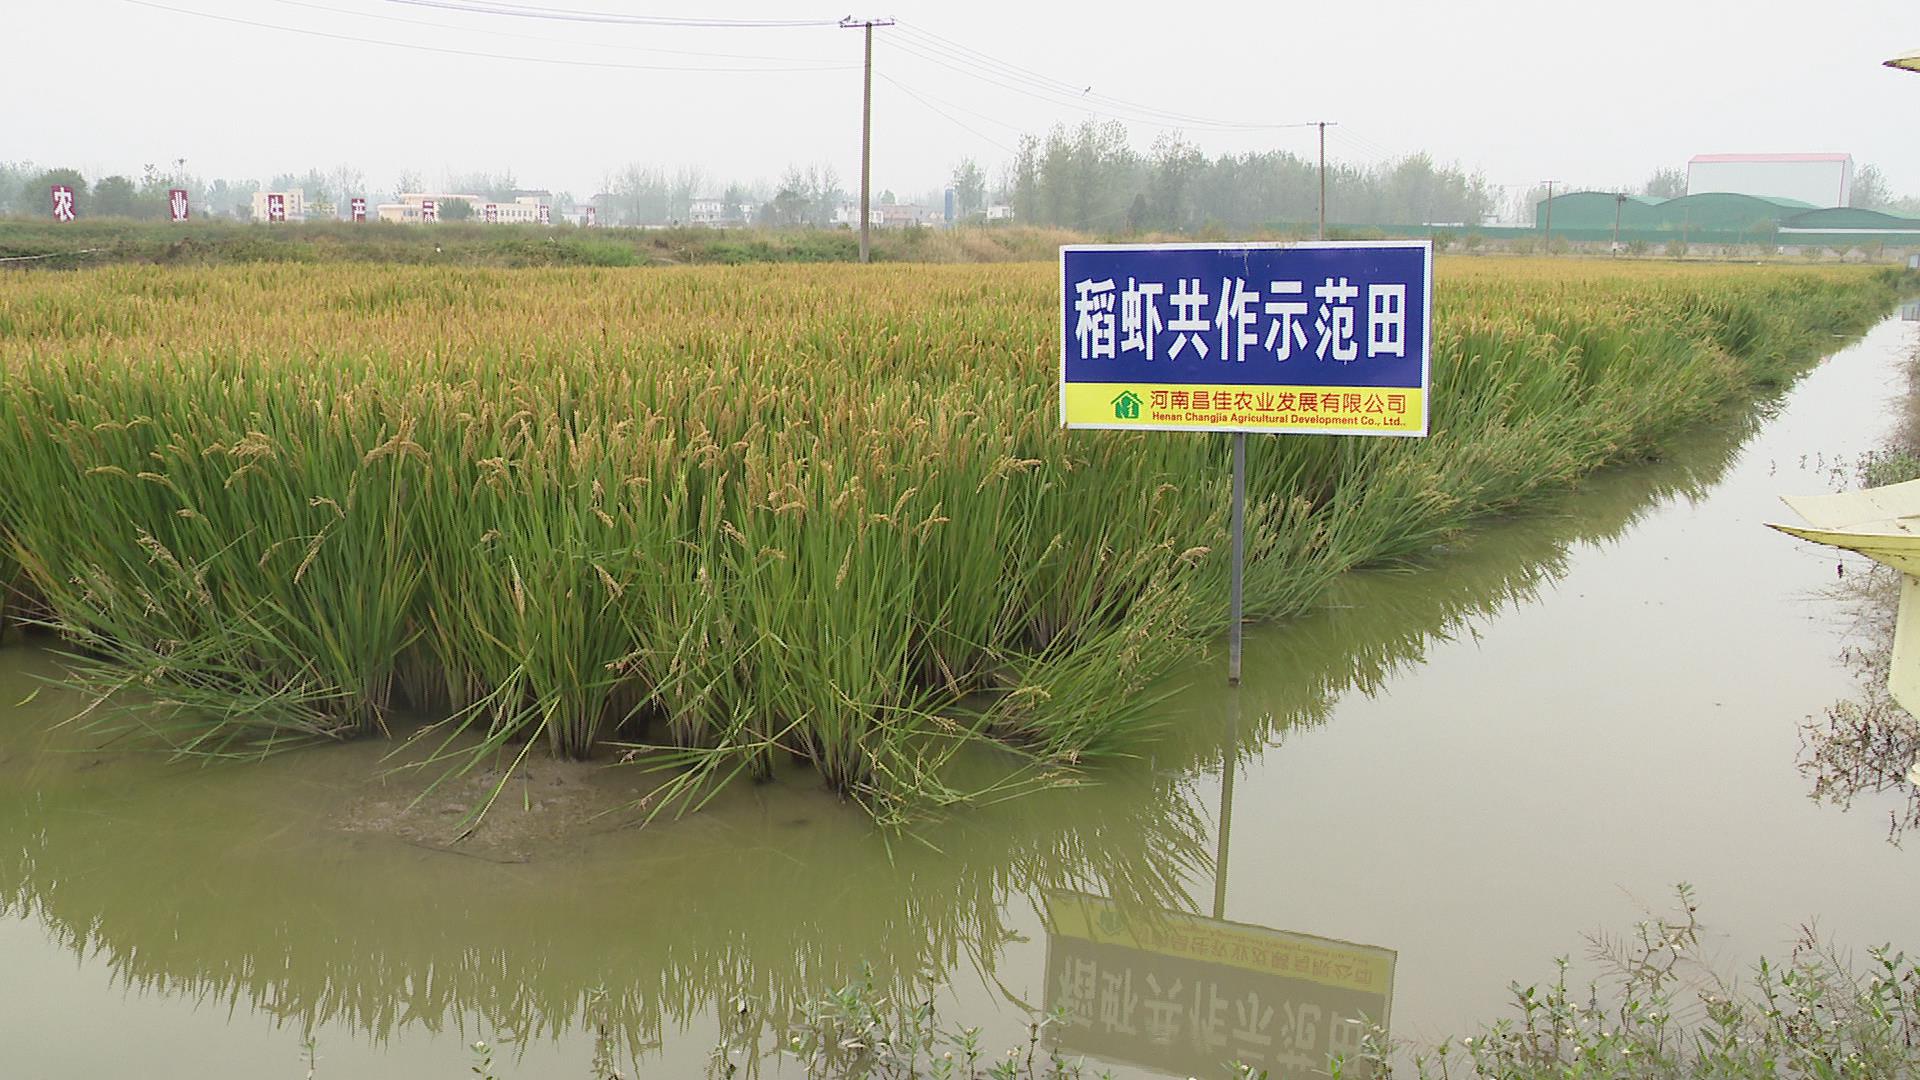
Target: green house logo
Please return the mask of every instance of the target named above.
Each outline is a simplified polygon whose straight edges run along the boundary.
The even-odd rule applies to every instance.
[[[1142,409],[1143,401],[1137,394],[1129,390],[1122,393],[1112,400],[1115,418],[1126,420],[1135,420],[1140,418]]]

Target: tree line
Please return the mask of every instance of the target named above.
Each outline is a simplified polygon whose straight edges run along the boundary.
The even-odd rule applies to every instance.
[[[915,203],[940,211],[949,189],[960,221],[985,219],[991,206],[1020,222],[1100,233],[1247,231],[1310,224],[1318,215],[1322,179],[1317,162],[1284,150],[1208,155],[1179,135],[1162,136],[1144,151],[1133,147],[1122,124],[1092,121],[1022,138],[1014,156],[994,173],[972,158],[957,162],[941,185],[899,200],[891,190],[875,193],[875,204]],[[40,217],[50,213],[49,188],[62,183],[80,195],[82,215],[157,220],[167,217],[167,190],[185,187],[198,216],[248,218],[255,191],[302,189],[310,206],[344,207],[348,198],[362,195],[373,205],[428,188],[421,173],[403,170],[388,188],[373,188],[361,171],[350,166],[276,174],[264,184],[256,179],[204,179],[187,172],[184,161],[146,165],[138,176],[110,175],[91,181],[69,168],[44,169],[27,162],[0,162],[0,215]],[[671,171],[633,164],[607,174],[592,200],[602,224],[641,226],[686,224],[696,200],[716,200],[722,224],[782,228],[827,227],[849,220],[841,210],[858,199],[830,165],[790,166],[774,183],[719,179],[697,167]],[[1501,191],[1480,175],[1418,153],[1372,166],[1330,161],[1325,177],[1328,222],[1351,225],[1476,225],[1505,212],[1526,221],[1547,191],[1538,185],[1503,206]],[[1920,199],[1896,196],[1877,167],[1868,163],[1855,174],[1851,205],[1920,216]],[[447,173],[440,190],[504,202],[523,192],[512,171]],[[1687,175],[1678,168],[1660,168],[1638,190],[1659,199],[1684,195]],[[546,199],[558,215],[589,202],[563,190]],[[1556,184],[1555,193],[1581,190],[1580,184]]]
[[[1248,229],[1313,222],[1318,216],[1322,175],[1317,162],[1283,150],[1209,156],[1179,135],[1162,136],[1143,154],[1130,144],[1123,124],[1089,121],[1074,128],[1056,127],[1044,137],[1024,137],[996,192],[1020,221],[1100,232],[1139,231],[1192,232],[1207,228]],[[1329,162],[1325,176],[1327,221],[1349,224],[1479,224],[1495,211],[1499,192],[1482,175],[1439,164],[1422,152],[1388,163],[1369,165]],[[955,170],[956,193],[971,163]]]

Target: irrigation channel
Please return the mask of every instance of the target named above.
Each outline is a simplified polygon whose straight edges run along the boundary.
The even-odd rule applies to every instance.
[[[1916,324],[1888,319],[1746,419],[1695,437],[1667,461],[1608,472],[1525,515],[1490,526],[1422,572],[1353,575],[1325,613],[1249,634],[1244,686],[1226,691],[1220,655],[1182,677],[1175,736],[1148,761],[1103,772],[1099,786],[1033,795],[955,817],[918,842],[887,838],[803,773],[769,785],[738,784],[690,819],[641,830],[591,813],[604,775],[587,766],[534,765],[504,792],[485,841],[448,849],[435,841],[457,806],[415,808],[365,778],[387,746],[366,742],[211,769],[85,745],[70,729],[49,730],[76,702],[35,679],[55,672],[52,654],[30,643],[0,650],[0,1071],[13,1078],[109,1075],[134,1064],[145,1078],[304,1077],[310,1035],[320,1077],[465,1076],[474,1039],[490,1041],[502,1077],[587,1076],[600,1028],[616,1038],[627,1074],[697,1076],[718,1043],[773,1049],[795,1007],[870,969],[882,993],[932,981],[941,1024],[981,1024],[989,1048],[1025,1042],[1027,1008],[1066,1007],[1081,1016],[1064,1041],[1098,1072],[1211,1076],[1236,1055],[1294,1077],[1389,989],[1393,1035],[1418,1042],[1469,1030],[1506,1009],[1508,981],[1550,978],[1554,955],[1581,953],[1583,933],[1627,927],[1692,881],[1722,971],[1786,953],[1806,919],[1839,943],[1911,946],[1918,853],[1891,845],[1874,795],[1845,811],[1813,803],[1796,764],[1800,724],[1861,689],[1839,655],[1851,626],[1832,591],[1840,558],[1761,528],[1784,513],[1775,496],[1851,484],[1850,461],[1885,441],[1903,407]]]

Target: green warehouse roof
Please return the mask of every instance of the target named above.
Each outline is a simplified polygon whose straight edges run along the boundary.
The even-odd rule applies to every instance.
[[[1704,193],[1666,200],[1654,200],[1630,195],[1621,200],[1615,192],[1582,191],[1552,198],[1553,226],[1573,230],[1612,229],[1617,207],[1622,230],[1742,232],[1769,231],[1785,218],[1816,209],[1809,204],[1789,199],[1772,199],[1732,193]],[[1545,227],[1545,200],[1536,209],[1536,227]]]

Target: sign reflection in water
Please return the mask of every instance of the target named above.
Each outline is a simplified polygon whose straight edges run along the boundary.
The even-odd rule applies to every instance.
[[[1066,1020],[1057,1042],[1062,1050],[1179,1076],[1209,1075],[1231,1061],[1273,1080],[1328,1076],[1330,1058],[1356,1059],[1370,1027],[1389,1028],[1396,953],[1392,950],[1225,920],[1227,877],[1240,726],[1238,690],[1229,693],[1222,757],[1212,919],[1058,888],[1044,892],[1048,945],[1044,987],[1047,1010]]]
[[[1046,1005],[1066,1019],[1059,1038],[1061,1049],[1178,1076],[1210,1075],[1228,1061],[1237,1061],[1277,1079],[1326,1075],[1330,1056],[1355,1057],[1370,1025],[1388,1026],[1396,954],[1392,950],[1172,912],[1126,912],[1107,898],[1058,891],[1047,895],[1048,937]]]

